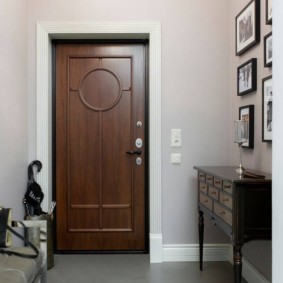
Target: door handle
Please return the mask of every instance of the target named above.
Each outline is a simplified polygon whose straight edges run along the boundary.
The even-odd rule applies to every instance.
[[[125,152],[128,154],[132,154],[141,155],[142,153],[142,151],[140,150],[136,150],[134,151],[129,151]]]

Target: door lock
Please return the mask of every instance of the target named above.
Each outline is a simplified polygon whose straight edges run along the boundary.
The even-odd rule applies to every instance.
[[[137,157],[136,160],[136,164],[140,166],[142,163],[142,158],[141,157]]]
[[[135,142],[135,146],[138,148],[141,148],[143,146],[143,142],[141,138],[137,138]]]

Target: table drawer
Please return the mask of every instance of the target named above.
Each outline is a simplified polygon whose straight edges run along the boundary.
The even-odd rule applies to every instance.
[[[214,177],[214,186],[220,189],[222,189],[222,180]]]
[[[206,182],[209,184],[213,185],[213,180],[214,180],[213,176],[209,175],[206,175]]]
[[[224,205],[231,209],[232,209],[233,205],[233,201],[232,196],[229,195],[223,192],[220,192],[219,195],[219,202]]]
[[[232,213],[227,209],[221,205],[215,202],[214,203],[214,213],[223,220],[229,225],[232,226]]]
[[[208,195],[214,199],[217,200],[219,199],[219,193],[218,189],[215,188],[211,186],[209,186],[208,191]]]
[[[223,183],[223,190],[231,194],[232,194],[232,183],[225,181]]]
[[[210,210],[213,211],[213,200],[211,198],[204,194],[200,192],[199,196],[200,200],[200,203],[206,207]]]
[[[205,173],[201,172],[199,172],[198,175],[199,176],[199,180],[205,182],[206,177]]]
[[[208,192],[208,185],[202,182],[200,182],[199,185],[199,190],[204,193],[207,194]]]

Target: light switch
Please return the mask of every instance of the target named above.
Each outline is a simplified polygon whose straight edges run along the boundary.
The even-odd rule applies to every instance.
[[[181,164],[181,154],[177,154],[173,153],[175,154],[171,154],[171,163],[174,164]]]
[[[171,129],[171,146],[174,147],[181,147],[182,143],[182,130],[180,129]]]

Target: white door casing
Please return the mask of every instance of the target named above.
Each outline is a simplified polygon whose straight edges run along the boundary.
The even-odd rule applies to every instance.
[[[36,147],[36,158],[45,164],[45,169],[37,177],[37,181],[41,184],[45,197],[43,204],[43,210],[47,211],[48,205],[52,199],[52,106],[51,100],[52,94],[52,72],[51,39],[127,39],[136,38],[140,39],[149,38],[149,114],[150,118],[149,125],[149,162],[150,172],[149,195],[150,203],[149,207],[150,211],[150,262],[163,262],[162,248],[161,211],[161,26],[160,22],[85,22],[81,21],[77,22],[71,22],[37,22],[37,50],[36,105],[37,109],[36,120]]]

